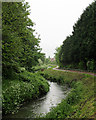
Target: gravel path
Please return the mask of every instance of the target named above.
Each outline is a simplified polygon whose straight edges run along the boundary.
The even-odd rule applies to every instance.
[[[87,72],[83,72],[72,70],[68,70],[58,69],[58,67],[52,69],[54,70],[65,71],[70,72],[74,72],[81,73],[85,73],[91,75],[96,76],[96,73]]]

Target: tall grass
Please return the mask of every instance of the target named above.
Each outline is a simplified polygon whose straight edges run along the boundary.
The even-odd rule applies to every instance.
[[[44,77],[50,79],[48,80],[54,81],[60,84],[65,84],[72,88],[70,93],[65,100],[64,100],[56,107],[51,109],[51,111],[44,117],[46,118],[55,119],[55,120],[60,118],[65,119],[69,118],[70,119],[87,118],[87,119],[91,118],[95,118],[96,116],[94,109],[95,104],[94,99],[95,101],[94,94],[94,79],[96,79],[96,77],[91,75],[76,73],[66,72],[62,71],[58,71],[50,69],[50,70],[48,69],[41,73]]]

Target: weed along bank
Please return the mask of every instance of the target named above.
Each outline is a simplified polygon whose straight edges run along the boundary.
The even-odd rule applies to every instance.
[[[45,80],[42,76],[37,73],[32,73],[25,71],[21,73],[20,72],[19,79],[20,80],[10,80],[10,82],[6,79],[3,84],[3,94],[2,92],[3,96],[3,115],[9,114],[13,114],[17,112],[18,112],[18,111],[23,104],[29,101],[31,101],[40,97],[43,95],[45,95],[49,90],[49,85],[47,81],[48,80]]]
[[[13,119],[11,120],[20,119],[50,119],[54,120],[63,119],[96,119],[95,96],[95,92],[96,66],[96,24],[96,15],[94,15],[96,8],[96,1],[94,1],[84,10],[81,9],[88,4],[87,2],[78,0],[79,5],[75,0],[69,5],[74,8],[76,7],[75,11],[83,11],[79,18],[73,26],[73,30],[69,36],[65,36],[66,40],[62,41],[62,45],[59,44],[62,35],[68,35],[64,33],[67,32],[65,27],[67,27],[67,30],[70,30],[69,26],[73,19],[69,19],[69,16],[75,17],[75,12],[72,12],[73,8],[66,16],[66,11],[68,12],[69,7],[64,6],[69,1],[61,0],[63,1],[56,0],[55,5],[51,0],[41,1],[36,2],[36,0],[29,0],[29,3],[25,0],[20,2],[2,2],[2,16],[0,16],[2,19],[2,23],[0,29],[0,34],[2,34],[2,40],[0,44],[1,48],[0,51],[2,54],[2,62],[0,58],[0,60],[2,67],[0,71],[2,74],[1,80],[2,86],[0,86],[2,90],[2,94],[0,94],[2,101],[2,103],[0,99],[0,109],[2,107],[2,112],[0,111],[0,116],[2,114],[2,119]],[[38,24],[40,28],[41,37],[36,31],[34,26],[36,21],[31,20],[31,12],[30,7],[31,5],[33,15]],[[61,27],[57,34],[56,34],[59,27]],[[53,17],[53,13],[58,16]],[[62,27],[64,27],[65,31],[62,31]],[[33,3],[29,5],[30,1]],[[64,22],[63,18],[59,18],[64,16]],[[36,14],[37,18],[36,20],[35,17]],[[56,9],[59,7],[61,9]],[[35,10],[37,12],[34,14]],[[53,43],[54,39],[56,41]],[[81,3],[86,2],[83,4]],[[44,13],[49,12],[46,14]],[[55,49],[53,48],[58,47]],[[38,23],[39,19],[39,25]],[[42,52],[45,51],[45,53]]]
[[[17,113],[6,115],[5,118],[9,118],[13,119],[20,118],[30,118],[30,119],[34,118],[38,118],[43,117],[49,112],[51,111],[49,110],[53,108],[51,107],[55,107],[60,103],[61,103],[62,100],[66,98],[67,94],[71,91],[70,90],[69,88],[65,86],[59,85],[55,82],[52,82],[48,81],[48,82],[50,86],[50,88],[48,92],[46,92],[48,93],[36,99],[29,102],[28,102],[21,107]]]
[[[95,100],[94,95],[94,78],[96,78],[96,76],[86,74],[76,73],[66,71],[62,71],[54,70],[51,68],[47,69],[43,70],[45,71],[40,71],[36,73],[32,73],[25,71],[20,73],[20,79],[19,81],[11,80],[10,83],[6,80],[4,85],[3,83],[3,118],[41,118],[46,118],[57,119],[61,118],[65,119],[70,118],[93,118],[95,117],[94,106],[95,105],[94,100]]]
[[[66,85],[72,89],[68,95],[65,100],[64,100],[49,112],[44,118],[53,118],[55,119],[64,118],[62,119],[73,118],[71,119],[78,118],[76,119],[81,118],[79,119],[86,118],[95,118],[96,116],[94,111],[95,109],[95,105],[94,90],[95,92],[94,83],[94,79],[96,79],[96,76],[92,75],[77,73],[63,71],[59,71],[50,69],[51,70],[46,69],[43,73],[40,73],[46,78],[50,80],[58,83],[63,85],[67,84]]]

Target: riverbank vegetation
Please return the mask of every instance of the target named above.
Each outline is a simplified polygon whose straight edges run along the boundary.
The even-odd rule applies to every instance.
[[[95,25],[96,23],[96,18],[95,14],[96,8],[96,1],[95,1],[91,4],[85,9],[80,17],[76,23],[73,27],[73,30],[72,35],[66,37],[66,39],[64,40],[62,45],[56,49],[55,58],[59,68],[66,69],[78,70],[83,71],[96,72],[96,52],[95,54],[96,48],[96,36],[95,38],[96,30],[95,31],[96,27]],[[72,87],[72,90],[66,99],[67,100],[62,101],[57,107],[52,109],[46,116],[46,118],[61,118],[65,119],[70,118],[75,119],[82,118],[86,118],[86,119],[90,118],[94,118],[96,117],[95,110],[95,86],[94,88],[96,76],[92,75],[78,73],[74,73],[66,71],[59,71],[53,70],[49,69],[51,70],[47,70],[42,73],[44,77],[61,84],[66,84],[70,87]]]
[[[73,27],[73,30],[72,35],[66,37],[66,39],[64,40],[62,45],[56,49],[55,58],[59,68],[66,69],[78,70],[83,71],[96,72],[96,36],[95,38],[96,30],[96,18],[95,14],[96,8],[96,1],[95,1],[91,4],[85,9],[80,17],[76,23]],[[55,81],[60,84],[67,84],[70,88],[71,86],[72,90],[65,100],[62,101],[57,107],[52,109],[51,112],[48,113],[45,118],[52,118],[56,119],[61,118],[65,119],[70,118],[74,119],[83,118],[88,119],[96,118],[95,110],[96,112],[95,105],[95,86],[94,88],[96,76],[94,74],[93,76],[91,75],[78,73],[74,73],[70,71],[59,71],[53,70],[49,69],[51,70],[46,70],[41,74],[46,78],[47,78],[52,81]]]
[[[46,116],[46,118],[56,118],[54,119],[61,118],[95,118],[94,108],[95,104],[94,103],[94,80],[96,77],[91,75],[76,73],[52,70],[53,69],[45,69],[49,66],[42,64],[55,64],[55,61],[50,61],[50,57],[46,59],[44,53],[41,53],[41,49],[39,45],[40,41],[40,35],[36,34],[33,26],[35,25],[29,17],[30,12],[28,3],[22,2],[3,2],[2,5],[2,62],[2,100],[3,114],[7,114],[9,113],[13,114],[18,111],[21,106],[26,102],[37,98],[47,93],[49,89],[48,83],[46,79],[56,82],[59,84],[67,85],[72,88],[72,90],[66,99],[61,102],[57,107],[52,109]],[[77,22],[74,26],[74,30],[71,36],[68,36],[61,46],[57,49],[57,53],[55,55],[56,60],[60,68],[71,68],[87,70],[92,71],[96,71],[96,44],[95,23],[96,19],[94,15],[96,8],[96,2],[94,2],[89,6],[88,6]],[[42,72],[34,73],[39,70],[42,70]]]
[[[48,82],[41,76],[40,75],[36,73],[32,73],[32,67],[36,66],[37,64],[39,67],[40,63],[40,59],[43,63],[43,59],[45,58],[45,54],[43,53],[41,53],[41,49],[39,45],[40,41],[40,35],[36,34],[35,30],[33,28],[34,25],[36,24],[32,22],[32,20],[28,17],[30,14],[30,7],[28,3],[23,1],[24,2],[3,2],[2,5],[2,52],[2,99],[2,103],[3,115],[5,114],[17,112],[24,102],[35,99],[41,96],[42,95],[46,94],[47,91],[48,93],[49,87]]]
[[[94,71],[96,72],[96,40],[96,18],[95,14],[96,8],[96,1],[95,1],[87,7],[82,14],[76,23],[73,27],[73,30],[72,35],[66,37],[66,38],[63,42],[63,43],[60,47],[56,49],[55,57],[58,65],[59,65],[60,69],[61,68],[67,69],[65,68],[72,69],[78,69],[83,70]]]
[[[63,100],[60,104],[56,105],[58,106],[51,109],[51,110],[44,118],[58,119],[61,118],[65,119],[70,118],[75,119],[84,118],[88,119],[89,118],[94,118],[96,117],[95,110],[95,87],[94,87],[96,76],[89,75],[87,74],[75,73],[63,71],[59,71],[50,69],[48,69],[41,73],[46,79],[59,83],[58,84],[66,85],[65,84],[72,88],[71,91],[65,100]]]
[[[31,100],[36,99],[41,96],[45,94],[49,91],[49,85],[47,81],[41,76],[37,73],[32,73],[25,71],[21,73],[20,72],[18,79],[10,79],[12,80],[7,79],[3,80],[3,102],[2,100],[3,104],[3,114],[7,114],[10,113],[15,114],[13,113],[18,112],[18,110],[22,105],[23,103]]]

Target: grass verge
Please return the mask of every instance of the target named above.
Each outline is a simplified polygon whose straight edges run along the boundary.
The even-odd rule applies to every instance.
[[[94,90],[95,92],[94,82],[96,78],[95,76],[84,74],[68,72],[62,71],[58,71],[50,69],[48,69],[41,73],[45,78],[56,82],[60,84],[66,84],[73,89],[71,91],[70,93],[65,100],[63,100],[59,105],[58,103],[57,107],[51,109],[51,111],[44,117],[47,118],[56,119],[60,118],[67,119],[67,118],[72,119],[76,119],[80,118],[80,119],[84,118],[87,119],[91,119],[96,117],[95,109],[95,105]]]

